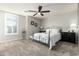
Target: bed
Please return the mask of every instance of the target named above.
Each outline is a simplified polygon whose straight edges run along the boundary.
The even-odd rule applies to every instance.
[[[33,37],[33,40],[39,41],[48,45],[50,50],[51,48],[52,50],[53,45],[54,47],[57,41],[58,42],[61,38],[61,34],[60,36],[59,30],[55,29],[47,29],[45,33],[35,33]]]

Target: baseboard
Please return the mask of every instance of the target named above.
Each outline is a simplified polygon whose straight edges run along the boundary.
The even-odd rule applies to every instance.
[[[21,39],[3,39],[5,40],[0,40],[0,43],[3,43],[12,41],[19,40],[23,40]]]

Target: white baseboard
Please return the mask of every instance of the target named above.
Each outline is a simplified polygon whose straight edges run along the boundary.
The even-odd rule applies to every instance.
[[[19,40],[23,40],[21,39],[3,39],[5,40],[0,40],[0,44],[1,43],[12,41]]]

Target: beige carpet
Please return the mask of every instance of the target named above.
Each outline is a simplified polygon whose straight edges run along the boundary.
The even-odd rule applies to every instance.
[[[72,43],[66,42],[61,42],[61,41],[57,43],[58,44],[54,47],[52,48],[54,49],[50,50],[49,51],[48,46],[45,45],[31,40],[15,40],[17,41],[12,41],[4,43],[0,43],[0,55],[3,56],[78,56],[79,54],[79,49],[78,45]]]

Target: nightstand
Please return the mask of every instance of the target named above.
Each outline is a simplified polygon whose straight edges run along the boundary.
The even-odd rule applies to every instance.
[[[62,37],[61,41],[65,41],[69,42],[76,43],[76,33],[74,32],[61,32],[61,39]]]
[[[45,32],[47,31],[39,31],[40,33]]]

